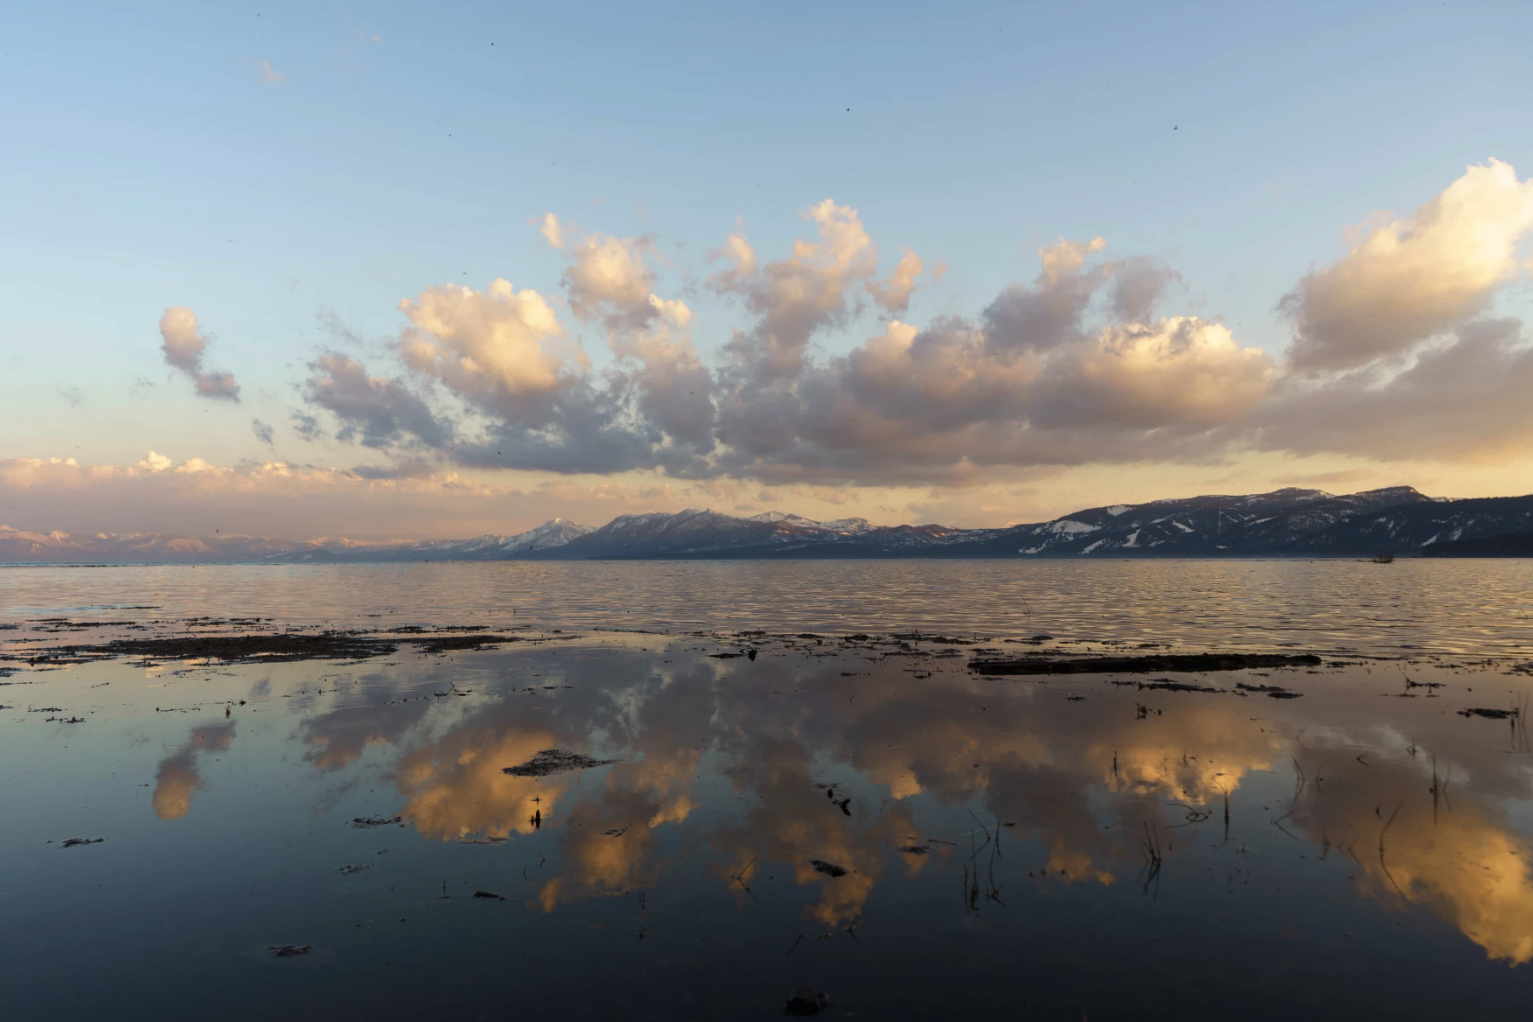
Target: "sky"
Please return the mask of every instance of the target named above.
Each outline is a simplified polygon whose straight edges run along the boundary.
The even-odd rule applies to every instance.
[[[1533,492],[1533,290],[1533,71],[1524,56],[1533,10],[1527,3],[1055,4],[288,4],[11,5],[0,41],[0,525],[39,531],[431,538],[517,532],[556,516],[598,526],[618,514],[695,508],[972,526],[1034,521],[1101,504],[1301,486],[1344,492],[1401,484],[1455,498]]]

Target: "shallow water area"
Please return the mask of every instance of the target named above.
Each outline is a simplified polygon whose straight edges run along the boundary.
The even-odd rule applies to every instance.
[[[433,604],[385,627],[373,606],[404,595],[380,586],[350,596],[345,614],[286,615],[259,579],[238,599],[227,584],[188,621],[179,591],[70,614],[11,615],[0,654],[0,923],[6,938],[8,1015],[67,1019],[121,1015],[124,1004],[168,1018],[210,1011],[229,1018],[780,1017],[800,987],[825,996],[823,1018],[1299,1018],[1501,1019],[1521,1017],[1533,988],[1533,765],[1525,724],[1533,676],[1516,615],[1496,617],[1486,654],[1401,650],[1358,628],[1348,654],[1285,635],[1263,647],[1291,656],[1319,648],[1318,662],[1219,670],[1169,657],[1260,644],[1113,638],[1082,613],[1014,634],[972,616],[966,629],[701,628],[661,634],[554,624],[552,611],[479,611],[460,627]],[[370,629],[318,658],[292,636],[322,637],[337,618]],[[1079,674],[996,674],[995,661],[1086,666]],[[211,636],[242,640],[210,659],[195,644]],[[903,595],[913,618],[952,613]],[[1119,621],[1153,617],[1138,605]]]

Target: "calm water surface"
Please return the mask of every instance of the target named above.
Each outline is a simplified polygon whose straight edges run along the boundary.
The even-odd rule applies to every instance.
[[[1083,1019],[1522,1019],[1533,996],[1533,760],[1522,718],[1530,692],[1529,569],[1508,563],[816,564],[411,565],[390,567],[29,569],[0,572],[0,710],[0,927],[7,1018],[775,1018],[800,986],[829,995],[821,1017]],[[322,625],[484,625],[523,641],[431,656],[412,645],[366,660],[249,664],[124,657],[63,665],[26,662],[40,643]],[[975,650],[1101,650],[1111,643],[1357,649],[1313,669],[1176,675],[1206,692],[1140,687],[1153,676],[993,677],[968,667]],[[545,749],[611,762],[529,777]],[[885,638],[905,628],[991,638],[971,647]],[[1058,638],[1039,647],[1003,641],[1044,631]],[[1519,711],[1505,720],[1460,714],[1470,709]]]

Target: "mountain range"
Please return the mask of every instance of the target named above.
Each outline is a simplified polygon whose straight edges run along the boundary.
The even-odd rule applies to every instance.
[[[286,541],[234,535],[194,538],[137,533],[75,537],[62,532],[38,533],[0,526],[0,563],[316,563],[382,561],[584,560],[588,559],[969,557],[1025,559],[1072,557],[1218,557],[1527,556],[1533,549],[1533,496],[1455,500],[1429,497],[1404,485],[1346,495],[1294,488],[1244,496],[1205,496],[1085,509],[1047,522],[988,529],[962,529],[936,525],[877,526],[857,517],[823,522],[775,511],[744,518],[703,509],[621,516],[595,530],[559,518],[514,536],[489,535],[464,540],[370,543],[341,539]]]

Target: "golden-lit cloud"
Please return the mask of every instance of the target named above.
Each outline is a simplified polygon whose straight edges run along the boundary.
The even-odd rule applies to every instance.
[[[756,321],[748,331],[737,331],[727,348],[735,363],[734,373],[743,377],[747,385],[759,385],[796,376],[803,370],[807,345],[817,332],[846,322],[860,293],[888,294],[890,308],[906,304],[920,260],[903,262],[887,286],[876,282],[877,253],[856,209],[839,205],[828,198],[808,208],[803,216],[815,224],[820,240],[796,240],[788,257],[759,266],[756,254],[742,233],[729,236],[720,254],[730,262],[730,268],[710,278],[716,291],[739,297]]]
[[[437,743],[406,753],[396,773],[396,785],[409,797],[401,816],[423,836],[442,841],[474,837],[501,838],[535,831],[534,815],[547,816],[554,812],[574,776],[566,774],[543,778],[507,775],[504,769],[530,761],[539,751],[560,747],[559,737],[551,732],[505,725],[498,721],[484,721],[457,728]]]
[[[747,752],[729,772],[739,789],[751,791],[757,800],[739,827],[724,827],[710,838],[710,845],[748,885],[765,862],[779,863],[789,869],[796,885],[818,891],[803,915],[826,927],[843,926],[859,919],[882,874],[891,845],[908,841],[916,829],[910,808],[900,804],[871,816],[849,816],[839,810],[810,776],[808,750],[796,742],[777,738],[763,738],[752,741]],[[846,872],[836,875],[815,865],[816,861]]]
[[[1448,771],[1434,779],[1427,762],[1397,752],[1393,755],[1370,754],[1368,768],[1359,767],[1325,788],[1323,797],[1311,784],[1293,817],[1313,841],[1353,860],[1362,870],[1358,885],[1386,909],[1408,904],[1421,905],[1453,925],[1491,957],[1517,966],[1533,961],[1533,848],[1524,836],[1513,832],[1504,816],[1471,790],[1447,784]],[[1308,749],[1302,759],[1314,773],[1327,746]],[[1448,791],[1434,807],[1431,788]],[[1331,757],[1331,762],[1346,762],[1349,756]]]
[[[202,787],[202,781],[197,769],[197,760],[206,753],[227,751],[234,734],[234,724],[219,724],[196,727],[192,730],[185,745],[176,752],[161,761],[158,768],[151,803],[157,817],[166,820],[181,819],[190,812],[193,797]]]
[[[556,344],[567,333],[546,298],[532,289],[515,290],[511,282],[497,278],[483,292],[453,284],[429,288],[414,299],[401,301],[399,307],[411,323],[398,346],[406,365],[419,374],[442,381],[448,389],[481,408],[513,418],[534,414],[528,409],[542,406],[568,370],[572,356]]]
[[[540,233],[550,247],[557,249],[563,249],[566,245],[564,228],[555,214],[547,213],[538,223]]]
[[[1294,319],[1298,333],[1289,355],[1300,370],[1342,370],[1360,366],[1379,357],[1396,354],[1485,312],[1496,289],[1526,270],[1520,249],[1533,228],[1533,180],[1519,181],[1511,165],[1492,159],[1487,164],[1469,167],[1463,175],[1410,216],[1356,229],[1358,238],[1346,258],[1309,274],[1282,300],[1282,309]]]
[[[560,824],[560,840],[565,860],[558,875],[541,885],[535,903],[546,912],[563,903],[582,898],[621,893],[656,884],[661,866],[654,860],[657,828],[686,821],[693,807],[690,792],[701,758],[700,749],[666,749],[663,738],[659,749],[647,750],[639,763],[615,765],[607,770],[600,796],[575,802]]]

